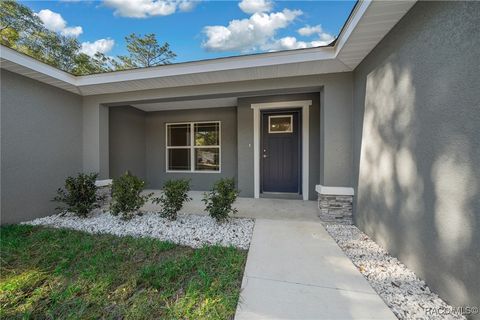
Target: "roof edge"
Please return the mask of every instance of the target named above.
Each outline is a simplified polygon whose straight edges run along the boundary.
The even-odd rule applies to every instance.
[[[0,59],[9,61],[23,66],[27,68],[41,73],[72,85],[76,85],[76,76],[57,68],[43,62],[23,53],[10,48],[0,44]]]

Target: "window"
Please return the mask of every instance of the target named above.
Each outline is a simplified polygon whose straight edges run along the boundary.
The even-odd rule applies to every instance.
[[[167,172],[220,172],[220,160],[221,156],[220,147],[220,139],[221,133],[220,122],[199,122],[166,124],[166,136],[167,142],[166,146]]]
[[[268,132],[271,133],[292,133],[293,131],[293,116],[291,115],[272,115],[268,117]]]

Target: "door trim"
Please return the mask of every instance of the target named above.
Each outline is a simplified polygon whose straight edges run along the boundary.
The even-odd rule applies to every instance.
[[[254,123],[254,198],[260,198],[260,140],[261,136],[260,132],[261,110],[276,109],[283,109],[302,108],[302,194],[303,200],[309,200],[309,108],[312,104],[312,100],[301,100],[299,101],[288,101],[264,103],[259,103],[251,104],[251,108],[253,109]]]

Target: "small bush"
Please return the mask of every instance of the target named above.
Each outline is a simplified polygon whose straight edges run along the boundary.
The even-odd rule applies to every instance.
[[[99,207],[98,201],[102,199],[97,194],[97,189],[95,182],[98,175],[97,173],[92,173],[88,174],[80,173],[75,177],[70,176],[66,179],[64,189],[60,188],[57,191],[57,196],[53,197],[53,201],[63,203],[66,205],[55,208],[63,212],[72,212],[81,217],[85,217],[95,208]]]
[[[178,212],[183,207],[183,203],[192,199],[188,196],[188,192],[190,189],[190,184],[189,180],[183,179],[178,180],[170,180],[166,181],[163,187],[163,194],[158,198],[156,198],[152,201],[156,203],[161,203],[162,207],[162,211],[161,212],[163,216],[171,220],[176,220]]]
[[[220,222],[224,221],[228,219],[230,213],[234,214],[237,213],[237,209],[231,207],[238,196],[238,191],[235,187],[235,181],[232,177],[231,179],[225,178],[226,179],[221,179],[215,183],[213,189],[209,192],[204,194],[204,198],[202,200],[205,204],[210,216]]]
[[[137,214],[139,209],[149,200],[152,194],[145,195],[141,195],[145,182],[127,171],[125,174],[113,180],[112,187],[112,201],[110,205],[110,211],[113,215],[117,215],[121,214],[122,219],[128,220]]]

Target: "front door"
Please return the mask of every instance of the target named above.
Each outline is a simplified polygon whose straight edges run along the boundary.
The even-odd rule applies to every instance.
[[[262,132],[261,155],[261,189],[262,193],[301,193],[301,183],[300,179],[301,175],[301,161],[300,157],[301,153],[300,128],[300,110],[295,110],[281,111],[274,111],[262,112]]]

